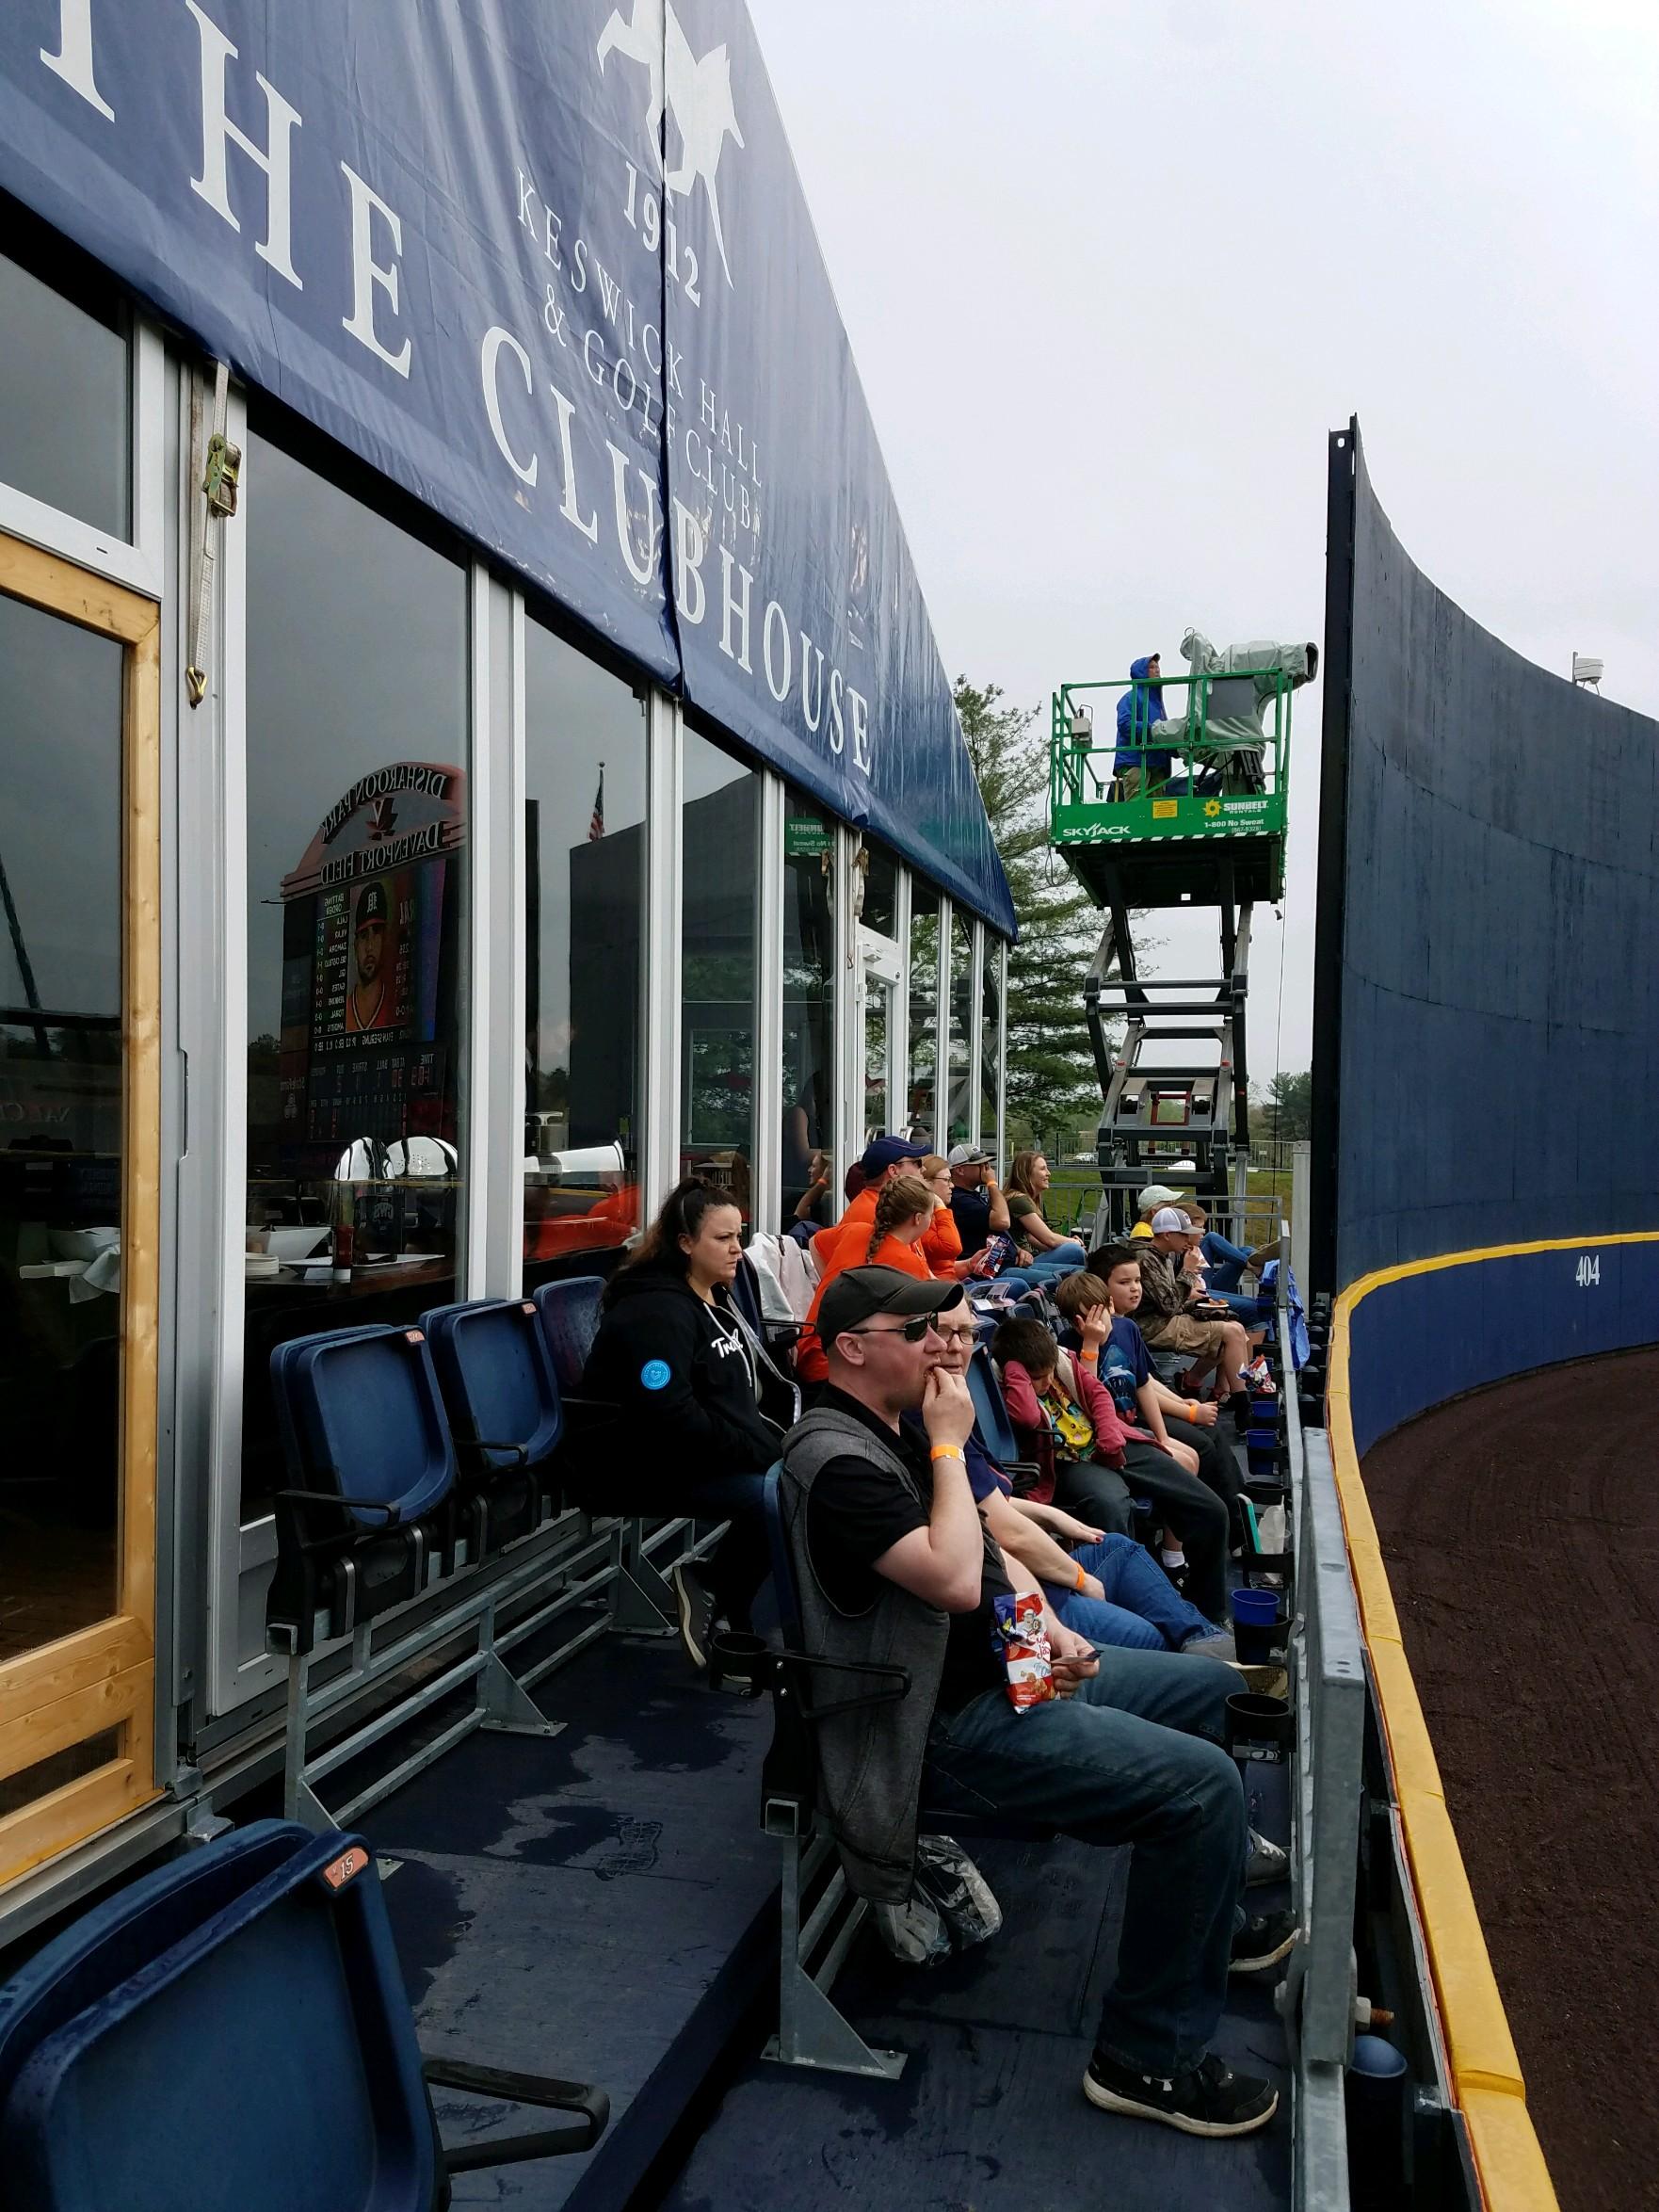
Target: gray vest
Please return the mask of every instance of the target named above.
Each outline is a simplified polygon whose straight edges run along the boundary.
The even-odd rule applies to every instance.
[[[806,1507],[813,1483],[830,1461],[855,1458],[881,1470],[926,1509],[927,1505],[898,1449],[886,1446],[857,1418],[833,1407],[819,1407],[797,1423],[784,1445],[780,1501],[799,1596],[805,1649],[809,1654],[848,1662],[903,1666],[911,1677],[905,1698],[838,1715],[813,1725],[821,1797],[852,1891],[874,1901],[898,1903],[910,1896],[914,1869],[918,1806],[923,1768],[949,1635],[947,1614],[880,1576],[870,1610],[851,1616],[837,1610],[817,1581],[809,1550]],[[813,1690],[816,1702],[828,1702],[881,1685],[848,1675],[822,1677]]]

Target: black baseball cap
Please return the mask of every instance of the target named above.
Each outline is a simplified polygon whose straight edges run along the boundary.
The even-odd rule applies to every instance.
[[[844,1270],[826,1287],[815,1324],[820,1342],[827,1351],[840,1333],[857,1328],[876,1313],[907,1316],[935,1315],[958,1303],[965,1296],[960,1283],[949,1280],[924,1280],[887,1266],[869,1266]]]
[[[379,881],[371,881],[360,894],[355,913],[355,928],[360,929],[371,922],[385,923],[388,917],[388,904],[384,885]]]

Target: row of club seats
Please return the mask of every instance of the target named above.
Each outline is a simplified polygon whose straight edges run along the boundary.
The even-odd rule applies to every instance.
[[[588,2085],[422,2057],[373,1859],[360,1837],[262,1819],[166,1863],[85,1913],[0,1987],[0,2212],[445,2212],[452,2174],[591,2148],[607,2125],[608,2098]],[[430,2087],[577,2114],[571,2125],[444,2149],[431,2107]]]
[[[279,1553],[266,1612],[270,1647],[298,1655],[313,1649],[320,1620],[329,1640],[420,1594],[433,1580],[479,1562],[533,1531],[558,1510],[571,1488],[562,1448],[572,1421],[597,1414],[579,1396],[581,1371],[597,1328],[603,1279],[581,1277],[545,1284],[530,1298],[468,1301],[433,1308],[413,1326],[380,1324],[330,1330],[281,1345],[271,1354],[273,1395],[290,1484],[273,1500]]]

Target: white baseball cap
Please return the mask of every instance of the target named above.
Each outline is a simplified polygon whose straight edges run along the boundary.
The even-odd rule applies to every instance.
[[[1139,1191],[1136,1202],[1137,1212],[1143,1215],[1154,1208],[1179,1205],[1183,1193],[1163,1184],[1150,1184]]]
[[[1153,1235],[1168,1233],[1190,1233],[1193,1225],[1184,1211],[1172,1206],[1163,1206],[1153,1215],[1151,1224]]]

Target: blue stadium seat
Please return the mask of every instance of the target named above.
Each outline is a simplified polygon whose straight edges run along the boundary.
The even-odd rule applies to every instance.
[[[419,1328],[376,1325],[319,1333],[277,1347],[271,1358],[273,1394],[291,1485],[274,1498],[279,1557],[267,1603],[267,1628],[276,1646],[296,1654],[313,1649],[315,1614],[324,1608],[330,1639],[418,1594],[427,1584],[428,1560],[444,1537],[444,1508],[455,1478],[455,1458],[425,1333]]]
[[[583,1370],[598,1331],[604,1279],[597,1276],[582,1276],[552,1281],[540,1285],[533,1297],[550,1352],[558,1388],[567,1397],[580,1390]]]
[[[564,1417],[551,1356],[535,1305],[529,1299],[460,1302],[432,1309],[421,1316],[458,1459],[457,1519],[474,1562],[537,1527],[556,1490],[550,1464],[564,1434]]]
[[[976,1346],[971,1356],[966,1379],[975,1413],[975,1426],[981,1445],[989,1457],[1006,1469],[1023,1457],[1004,1398],[1000,1380],[987,1348]]]
[[[0,1988],[0,2207],[9,2212],[444,2212],[451,2173],[591,2147],[607,2123],[608,2100],[584,2085],[443,2062],[423,2065],[371,1856],[360,1838],[263,1820],[161,1866],[88,1912]],[[428,2083],[576,2113],[575,2125],[444,2152],[432,2117]]]

